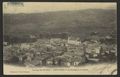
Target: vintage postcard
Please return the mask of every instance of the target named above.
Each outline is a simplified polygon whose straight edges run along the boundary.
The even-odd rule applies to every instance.
[[[4,38],[3,45],[3,61],[4,75],[116,75],[117,73],[117,4],[114,2],[105,2],[100,3],[94,2],[3,2],[3,40]]]

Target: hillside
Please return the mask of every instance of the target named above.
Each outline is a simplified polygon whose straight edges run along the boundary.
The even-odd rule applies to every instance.
[[[39,13],[23,14],[4,14],[4,35],[15,35],[22,34],[20,35],[27,34],[38,34],[44,32],[50,32],[54,33],[65,32],[71,33],[73,35],[83,37],[87,37],[90,33],[91,32],[98,32],[101,36],[108,35],[112,32],[115,31],[116,31],[117,24],[116,21],[116,12],[115,10],[111,10],[95,9],[89,9],[87,10],[69,11],[50,12],[43,13]]]

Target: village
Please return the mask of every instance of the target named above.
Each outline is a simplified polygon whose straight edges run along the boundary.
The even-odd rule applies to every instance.
[[[109,44],[103,43],[100,41],[92,39],[88,40],[81,41],[79,37],[74,37],[70,36],[66,39],[58,37],[50,38],[43,38],[37,39],[37,41],[36,42],[24,43],[11,44],[7,45],[7,42],[4,42],[4,48],[3,55],[4,53],[4,58],[3,58],[5,63],[10,63],[23,64],[21,65],[32,67],[37,66],[41,66],[54,67],[52,66],[61,67],[78,66],[91,62],[97,63],[99,62],[116,61],[117,55],[117,45],[115,44]],[[34,36],[31,36],[31,38],[34,38]]]

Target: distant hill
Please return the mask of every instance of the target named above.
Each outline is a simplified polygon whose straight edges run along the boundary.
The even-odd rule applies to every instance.
[[[98,32],[101,36],[108,35],[112,32],[115,32],[117,27],[116,19],[116,10],[112,10],[108,9],[107,10],[101,9],[87,9],[87,10],[69,11],[50,12],[43,13],[39,13],[23,14],[4,14],[4,35],[16,35],[33,34],[37,34],[45,32],[54,33],[66,32],[70,33],[70,34],[75,36],[86,37],[92,32]]]

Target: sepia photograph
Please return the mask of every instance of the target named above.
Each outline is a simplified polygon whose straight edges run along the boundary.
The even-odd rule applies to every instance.
[[[3,69],[4,75],[117,75],[117,4],[114,2],[59,2],[3,2]]]

